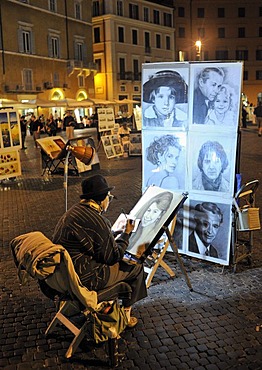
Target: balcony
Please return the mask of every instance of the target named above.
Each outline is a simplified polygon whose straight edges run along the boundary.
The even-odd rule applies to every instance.
[[[30,85],[14,84],[10,83],[3,86],[3,91],[7,93],[38,93],[42,91],[43,90],[43,86],[39,84],[40,85]]]
[[[135,72],[135,73],[131,71],[127,71],[129,72],[122,72],[118,73],[117,78],[119,80],[136,81],[141,81],[141,72]]]
[[[67,68],[68,74],[69,76],[75,72],[76,72],[87,75],[86,76],[86,77],[90,75],[90,74],[92,71],[95,75],[98,71],[98,67],[97,64],[93,62],[89,62],[85,60],[82,61],[78,60],[68,60],[67,63]]]

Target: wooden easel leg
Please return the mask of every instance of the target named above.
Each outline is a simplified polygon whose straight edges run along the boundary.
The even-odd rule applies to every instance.
[[[164,229],[169,241],[169,243],[173,251],[180,268],[185,278],[187,284],[191,292],[193,289],[190,280],[188,276],[182,260],[178,252],[178,250],[173,238],[171,235],[169,230],[168,227],[164,226]]]

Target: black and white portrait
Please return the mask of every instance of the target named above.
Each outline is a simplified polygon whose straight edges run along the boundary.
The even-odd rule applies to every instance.
[[[234,170],[235,156],[235,142],[234,137],[223,137],[215,135],[197,135],[190,133],[189,146],[192,147],[190,160],[192,171],[192,190],[201,191],[216,192],[232,194],[233,190],[234,174],[232,170]]]
[[[190,122],[199,125],[207,125],[217,127],[222,127],[225,129],[236,130],[239,119],[239,112],[241,80],[242,76],[241,71],[242,63],[236,63],[232,64],[226,63],[214,64],[210,63],[205,65],[191,65],[190,96],[193,102],[191,106],[192,109]]]
[[[151,63],[149,71],[147,65],[144,66],[143,77],[142,106],[143,116],[142,114],[143,128],[151,127],[168,128],[172,127],[183,128],[187,126],[188,116],[188,68],[178,68],[174,69],[173,63],[167,64],[160,64],[156,70]]]
[[[217,263],[228,264],[229,262],[231,216],[231,203],[222,204],[224,203],[219,203],[214,199],[190,200],[189,213],[189,223],[188,248],[188,252],[196,254],[198,258],[212,260]]]
[[[156,186],[152,186],[147,189],[133,209],[130,212],[129,217],[133,219],[140,220],[136,232],[133,232],[129,240],[129,245],[126,251],[139,258],[147,249],[153,241],[163,226],[172,216],[175,209],[183,198],[182,194],[164,190]]]
[[[178,132],[173,133],[172,131],[163,133],[154,131],[150,132],[146,131],[143,135],[143,188],[153,185],[158,186],[164,189],[176,190],[185,188],[186,164],[185,166],[186,144],[186,134],[182,132],[178,133]]]

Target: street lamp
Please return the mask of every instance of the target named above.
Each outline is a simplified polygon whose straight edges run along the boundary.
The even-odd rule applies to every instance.
[[[197,40],[195,44],[196,48],[196,60],[200,61],[201,59],[201,50],[202,44],[201,40]]]

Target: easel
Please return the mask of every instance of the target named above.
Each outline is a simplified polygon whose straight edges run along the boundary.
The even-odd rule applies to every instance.
[[[152,280],[159,266],[165,269],[168,274],[169,274],[171,278],[175,278],[175,274],[173,271],[163,260],[164,256],[170,244],[177,262],[185,278],[187,284],[190,290],[193,291],[193,289],[182,260],[179,254],[178,249],[174,240],[173,236],[172,236],[175,228],[176,220],[177,216],[175,216],[171,224],[170,229],[166,226],[162,227],[167,238],[168,239],[163,238],[156,244],[160,244],[164,242],[164,246],[158,253],[155,249],[151,255],[147,256],[147,257],[144,263],[144,270],[148,275],[146,279],[146,287],[149,288]]]

